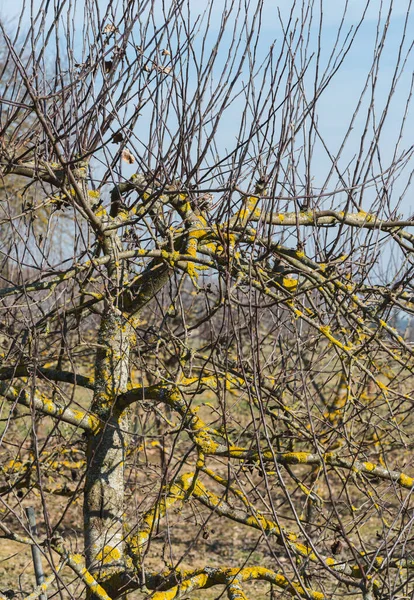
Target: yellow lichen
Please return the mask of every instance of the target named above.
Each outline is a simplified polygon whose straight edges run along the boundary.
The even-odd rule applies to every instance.
[[[106,216],[107,212],[105,208],[102,206],[100,206],[96,213],[95,213],[97,217],[101,217]]]
[[[77,564],[81,564],[83,561],[83,559],[81,555],[79,554],[73,554],[75,555],[71,555],[71,559]]]
[[[196,284],[198,277],[198,272],[197,272],[195,264],[192,262],[188,262],[187,265],[187,272],[190,278],[194,284]]]
[[[317,561],[317,558],[315,554],[312,550],[312,549],[303,544],[299,543],[295,543],[294,547],[301,556],[307,557],[311,560],[313,561]]]
[[[292,290],[296,289],[298,285],[298,280],[290,277],[283,277],[282,283],[285,288]]]
[[[414,478],[413,478],[402,473],[399,478],[398,481],[403,487],[410,489],[414,487]]]
[[[18,472],[23,467],[23,463],[18,460],[11,460],[4,468],[5,471],[8,472]]]
[[[99,561],[105,564],[113,562],[119,560],[121,556],[120,549],[107,545],[101,551],[97,553],[96,558]]]
[[[295,464],[304,463],[306,464],[309,457],[309,453],[305,452],[288,452],[290,453],[286,453],[283,455],[284,461],[285,459],[288,464]]]

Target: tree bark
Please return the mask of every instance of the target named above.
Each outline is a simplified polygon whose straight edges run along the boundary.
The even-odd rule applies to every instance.
[[[101,319],[95,368],[95,392],[91,410],[93,414],[101,420],[101,427],[97,434],[89,434],[87,450],[87,468],[85,485],[84,516],[85,551],[87,568],[110,594],[116,583],[117,576],[125,567],[123,538],[124,502],[124,463],[127,446],[128,414],[117,406],[117,397],[126,391],[128,382],[131,327],[120,311],[109,305]]]

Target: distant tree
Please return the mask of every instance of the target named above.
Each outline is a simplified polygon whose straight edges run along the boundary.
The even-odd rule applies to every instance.
[[[412,89],[412,12],[391,0],[379,4],[373,28],[364,29],[369,1],[351,18],[349,2],[338,3],[337,29],[325,21],[326,2],[292,2],[289,10],[270,1],[150,2],[25,3],[15,35],[0,24],[5,51],[1,81],[0,139],[2,261],[0,343],[1,536],[24,547],[37,544],[45,559],[47,582],[29,596],[18,571],[0,583],[3,595],[35,598],[45,591],[66,598],[150,597],[159,600],[193,596],[213,586],[232,600],[250,597],[353,598],[411,598],[413,593],[413,346],[390,322],[413,314],[413,215],[402,209],[413,173],[413,146],[405,148]],[[326,93],[332,94],[362,32],[370,31],[371,63],[347,124],[341,103],[330,108],[344,132],[336,149],[326,130]],[[40,538],[31,536],[22,508],[32,505],[38,510]],[[274,41],[263,27],[271,19]]]

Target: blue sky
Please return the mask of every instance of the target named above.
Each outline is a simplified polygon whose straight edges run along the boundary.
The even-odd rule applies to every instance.
[[[382,24],[385,20],[391,0],[372,0],[368,5],[365,20],[343,65],[319,101],[318,127],[331,153],[335,154],[339,148],[348,127],[372,61],[379,10],[383,13]],[[406,13],[411,4],[410,0],[394,0],[388,35],[379,70],[376,106],[379,115],[386,100],[400,41]],[[347,13],[344,20],[342,40],[350,27],[355,27],[359,20],[365,7],[365,0],[323,0],[323,16],[321,64],[326,64],[343,14],[343,7],[347,4]],[[402,114],[410,88],[414,65],[413,55],[409,54],[406,66],[391,104],[387,125],[384,129],[380,149],[385,166],[392,159]],[[278,12],[283,23],[287,23],[292,4],[291,0],[265,0],[263,6],[260,41],[258,48],[258,56],[265,56],[272,44],[276,41],[276,49],[282,40],[282,28]],[[341,160],[342,169],[351,160],[358,148],[366,112],[370,99],[368,94],[364,100]],[[231,107],[236,118],[224,120],[218,134],[223,146],[231,147],[237,132],[235,125],[237,121],[236,111],[242,108],[243,99],[241,98]],[[313,166],[315,186],[321,185],[330,167],[330,162],[320,147]],[[8,20],[19,13],[24,0],[15,0],[11,9],[9,0],[0,0],[0,14]],[[229,3],[224,0],[215,0],[210,31],[212,40],[220,21],[224,7]],[[402,141],[401,148],[411,146],[414,140],[409,138],[414,130],[414,119],[412,110],[408,116],[405,136]],[[318,8],[315,9],[310,46],[316,53],[319,17]],[[309,68],[304,86],[306,95],[311,95],[315,61]],[[78,31],[82,31],[84,2],[77,0],[76,23]],[[413,212],[414,201],[409,193],[400,205],[406,214]],[[406,52],[413,40],[414,20],[411,14],[411,22],[404,47]],[[407,169],[407,177],[398,183],[394,191],[395,204],[404,187],[409,173]],[[194,15],[205,7],[205,3],[198,0],[191,4]],[[296,2],[296,17],[308,6],[308,1]],[[162,18],[162,0],[158,0],[155,5],[159,11],[158,18]],[[29,24],[29,15],[26,9],[23,23]],[[102,10],[106,5],[106,1],[101,1]],[[35,7],[39,6],[39,0],[34,0]],[[250,2],[253,9],[258,2]],[[366,197],[369,205],[370,197],[368,193]]]

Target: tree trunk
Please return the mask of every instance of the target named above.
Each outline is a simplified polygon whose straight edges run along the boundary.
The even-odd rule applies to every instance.
[[[128,381],[131,328],[119,310],[110,305],[106,310],[101,320],[95,369],[95,392],[91,410],[101,421],[101,429],[94,435],[90,433],[87,450],[87,468],[85,485],[84,516],[85,551],[87,568],[110,594],[116,585],[117,575],[124,567],[124,533],[123,529],[124,511],[124,463],[127,446],[128,416],[125,410],[122,414],[117,404],[117,397],[126,391]]]

